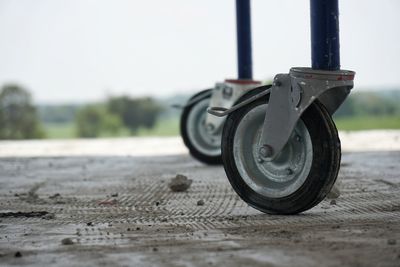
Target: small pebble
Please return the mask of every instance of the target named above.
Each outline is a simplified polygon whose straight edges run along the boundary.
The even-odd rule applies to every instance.
[[[328,192],[327,199],[336,199],[340,196],[340,192],[339,188],[335,185],[334,185],[329,193]]]
[[[62,245],[71,245],[75,243],[69,238],[65,238],[61,240]]]
[[[171,180],[168,186],[173,192],[183,192],[187,190],[191,185],[192,184],[192,180],[187,178],[186,176],[179,174],[177,174],[175,178],[171,179]]]
[[[22,257],[22,253],[19,251],[17,251],[14,255],[14,257],[18,258]]]
[[[330,201],[330,205],[336,205],[337,203],[335,199],[333,199]]]
[[[197,202],[197,206],[203,206],[205,204],[204,200],[198,200]]]
[[[57,193],[48,197],[50,198],[48,199],[52,199],[57,198],[61,196],[59,193]]]
[[[42,219],[48,220],[55,219],[55,214],[53,213],[49,213],[47,214],[43,216],[42,215]]]

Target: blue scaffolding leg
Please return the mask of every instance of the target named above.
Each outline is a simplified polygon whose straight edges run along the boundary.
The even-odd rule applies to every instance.
[[[236,0],[236,8],[237,30],[237,41],[238,63],[238,79],[253,79],[252,70],[252,50],[251,33],[251,29],[250,0]]]
[[[339,21],[338,0],[310,0],[311,16],[311,38],[312,60],[312,68],[322,70],[340,70],[340,56],[339,33]]]

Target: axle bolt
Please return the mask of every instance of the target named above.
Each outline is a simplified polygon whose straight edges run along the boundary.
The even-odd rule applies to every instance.
[[[262,158],[266,158],[270,157],[273,153],[273,150],[271,146],[267,145],[262,145],[264,146],[261,146],[259,150],[259,154]]]
[[[301,137],[298,135],[296,135],[295,138],[296,141],[299,142],[301,141]]]

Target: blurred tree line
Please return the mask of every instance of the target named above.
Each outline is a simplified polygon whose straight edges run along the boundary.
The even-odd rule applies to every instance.
[[[46,124],[49,123],[53,123],[58,124],[73,122],[77,112],[81,107],[81,105],[75,104],[76,105],[68,104],[52,104],[50,105],[38,105],[37,108],[38,115],[41,121]]]
[[[128,96],[122,96],[118,97],[111,97],[107,99],[105,103],[85,106],[76,113],[75,120],[78,136],[83,137],[97,137],[102,134],[117,135],[123,128],[128,129],[131,135],[136,135],[139,128],[145,128],[150,129],[154,127],[158,116],[162,109],[160,105],[151,98],[132,98]]]
[[[28,91],[17,85],[11,84],[3,86],[0,92],[0,139],[23,139],[44,138],[44,132],[38,117],[36,109],[32,103],[31,95]]]
[[[391,91],[387,91],[379,92],[380,91],[368,92],[356,92],[352,93],[340,107],[334,115],[337,118],[345,117],[364,116],[375,116],[391,115],[400,116],[400,90],[395,90]]]
[[[57,124],[74,123],[78,137],[97,137],[105,134],[113,136],[124,130],[128,130],[131,135],[135,135],[140,128],[153,128],[162,109],[162,106],[152,98],[132,98],[128,96],[109,97],[105,102],[101,103],[85,105],[44,105],[37,108],[33,105],[30,93],[25,89],[17,85],[10,84],[2,87],[0,93],[0,139],[34,139],[46,137],[41,123],[55,123]]]

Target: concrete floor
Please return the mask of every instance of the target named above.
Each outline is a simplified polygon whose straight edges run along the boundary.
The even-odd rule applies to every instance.
[[[341,133],[343,149],[342,166],[339,176],[341,193],[335,204],[327,199],[311,210],[296,216],[274,216],[263,214],[249,207],[232,191],[222,167],[209,167],[193,160],[187,153],[179,138],[138,138],[89,140],[0,142],[0,266],[7,266],[188,266],[400,266],[400,131],[372,131],[355,133]],[[177,174],[184,174],[194,181],[188,192],[178,193],[169,191],[168,182]],[[199,199],[205,201],[203,206],[196,205]]]

